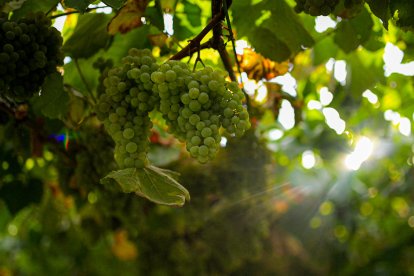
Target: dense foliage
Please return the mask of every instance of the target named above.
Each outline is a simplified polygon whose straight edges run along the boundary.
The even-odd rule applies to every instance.
[[[414,114],[414,2],[402,0],[266,0],[262,1],[128,0],[91,1],[87,0],[10,0],[0,2],[0,205],[0,275],[208,275],[411,275],[414,243],[414,189],[412,121]]]

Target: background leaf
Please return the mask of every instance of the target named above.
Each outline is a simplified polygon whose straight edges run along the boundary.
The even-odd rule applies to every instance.
[[[64,0],[64,6],[67,8],[73,8],[80,11],[81,13],[85,12],[88,7],[93,1],[94,0]]]
[[[366,9],[364,8],[357,16],[351,19],[346,19],[340,22],[337,27],[335,32],[334,41],[345,53],[349,53],[357,48],[369,39],[373,25],[373,22],[370,15]]]
[[[112,18],[107,27],[107,30],[109,34],[113,35],[119,32],[123,34],[128,32],[138,27],[142,26],[142,22],[141,19],[143,16],[148,3],[148,0],[128,0],[124,6],[118,11],[116,15]]]
[[[59,4],[59,0],[44,0],[40,1],[36,0],[26,0],[23,4],[20,9],[13,11],[12,18],[15,19],[23,17],[27,14],[33,12],[43,12],[45,13],[51,10],[58,2]]]
[[[260,53],[266,57],[278,62],[283,61],[295,55],[304,49],[310,47],[314,44],[314,40],[306,30],[290,6],[283,0],[277,0],[275,1],[263,1],[253,4],[246,1],[238,1],[233,4],[232,10],[233,22],[237,30],[237,34],[240,39],[245,35],[253,47]]]
[[[126,0],[103,0],[102,2],[111,7],[118,10],[119,9],[125,4]]]
[[[42,114],[47,117],[52,118],[59,118],[66,114],[68,110],[68,106],[69,98],[68,94],[64,91],[63,86],[63,77],[59,73],[55,73],[46,77],[44,84],[42,85],[41,94],[40,96],[35,96],[32,100],[33,107],[37,112]]]
[[[63,45],[63,50],[65,53],[73,58],[87,58],[93,55],[98,51],[103,48],[108,44],[110,37],[106,31],[106,26],[109,21],[110,17],[109,15],[101,14],[85,14],[80,16],[79,16],[77,24],[75,29],[73,33]]]

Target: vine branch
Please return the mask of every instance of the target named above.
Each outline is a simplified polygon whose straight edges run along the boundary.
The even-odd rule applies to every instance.
[[[201,49],[210,48],[217,50],[223,63],[225,69],[228,73],[231,80],[235,82],[238,82],[237,78],[234,72],[231,59],[226,49],[226,46],[223,39],[222,29],[223,27],[222,22],[226,19],[230,34],[229,36],[232,43],[233,50],[238,71],[241,77],[240,65],[237,59],[233,34],[232,31],[228,14],[228,9],[233,2],[230,0],[212,0],[211,11],[213,17],[210,21],[194,39],[190,40],[188,44],[169,59],[172,60],[179,60],[190,55],[190,58],[194,53],[198,54],[197,61],[199,58],[199,53]],[[213,37],[208,41],[200,45],[202,39],[211,31],[213,31]],[[250,109],[250,97],[242,87],[242,90],[245,95],[247,108]]]
[[[49,17],[50,19],[54,19],[60,17],[69,15],[78,13],[82,13],[80,11],[74,10],[72,11],[71,11],[50,16]],[[86,12],[90,12],[90,11],[99,9],[103,8],[107,8],[109,6],[100,6],[98,7],[94,7],[88,8],[84,11]],[[51,11],[47,12],[50,13],[50,12]]]
[[[169,59],[172,60],[179,60],[185,57],[190,56],[196,52],[200,49],[200,44],[203,38],[218,24],[223,20],[225,15],[223,11],[219,12],[221,13],[216,14],[198,35],[193,39],[182,49]]]

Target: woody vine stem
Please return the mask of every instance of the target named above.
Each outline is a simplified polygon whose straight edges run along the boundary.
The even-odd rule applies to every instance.
[[[223,65],[228,73],[231,80],[238,83],[233,67],[230,56],[226,49],[226,44],[223,38],[223,27],[224,29],[223,21],[226,20],[227,22],[229,34],[228,36],[231,41],[238,72],[241,78],[240,65],[238,61],[235,49],[234,39],[228,13],[228,8],[232,5],[232,0],[212,0],[211,8],[212,18],[208,23],[196,37],[189,41],[189,43],[182,49],[170,58],[172,60],[179,60],[190,55],[190,58],[194,53],[198,54],[197,58],[199,61],[199,53],[201,49],[211,48],[217,50],[223,63]],[[201,44],[202,39],[211,31],[213,31],[213,37],[205,43]],[[250,110],[250,98],[242,87],[242,90],[245,95],[247,108]]]

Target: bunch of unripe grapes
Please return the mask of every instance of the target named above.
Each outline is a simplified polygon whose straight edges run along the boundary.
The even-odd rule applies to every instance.
[[[149,147],[149,142],[148,138],[152,125],[150,118],[148,113],[153,110],[158,100],[155,94],[151,93],[153,85],[150,76],[158,67],[149,50],[143,50],[131,49],[128,56],[124,57],[121,66],[112,68],[108,72],[108,77],[103,81],[106,88],[105,93],[100,96],[97,108],[97,114],[99,119],[103,121],[106,129],[115,142],[115,159],[118,165],[122,168],[136,167],[139,168],[144,167],[148,162],[146,154]]]
[[[100,74],[98,82],[98,86],[97,89],[98,95],[105,93],[105,87],[103,83],[105,78],[108,76],[108,71],[113,67],[113,63],[112,59],[105,59],[101,57],[100,56],[93,64],[93,68],[99,70]]]
[[[196,72],[191,72],[188,68],[187,64],[177,61],[168,61],[161,65],[158,70],[151,74],[151,78],[154,83],[153,91],[160,97],[160,103],[159,110],[169,126],[169,131],[181,141],[186,143],[186,148],[190,153],[192,157],[196,158],[201,163],[205,163],[214,158],[218,150],[221,137],[219,130],[222,125],[227,131],[241,137],[250,126],[247,111],[243,108],[242,103],[244,96],[242,92],[235,83],[229,83],[225,81],[225,74],[220,71],[215,71],[210,66]]]
[[[190,154],[201,163],[205,163],[215,157],[221,140],[220,130],[222,126],[227,132],[241,137],[250,126],[249,116],[242,104],[244,94],[235,83],[226,82],[224,73],[207,67],[202,70],[194,72],[190,71],[187,64],[177,61],[168,61],[159,66],[148,49],[141,50],[131,49],[128,56],[124,57],[122,65],[109,70],[108,77],[104,80],[105,94],[101,95],[97,107],[98,118],[104,122],[105,127],[115,142],[115,159],[121,168],[128,168],[132,167],[141,168],[148,164],[147,155],[149,147],[149,136],[152,123],[148,113],[155,109],[161,113],[167,124],[169,132],[181,141],[186,143],[186,147]]]
[[[56,71],[56,66],[63,64],[63,54],[61,51],[62,39],[59,31],[51,26],[51,20],[42,13],[36,13],[27,15],[27,16],[16,21],[5,18],[0,18],[0,97],[7,97],[16,101],[20,101],[28,99],[38,92],[46,76]]]
[[[295,0],[296,4],[295,8],[294,8],[297,13],[304,12],[313,16],[319,16],[321,15],[326,16],[333,12],[338,4],[340,0]]]

